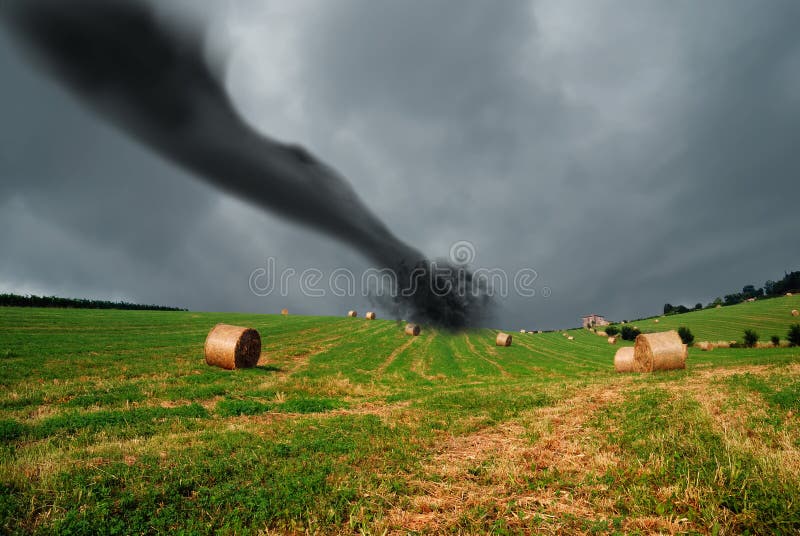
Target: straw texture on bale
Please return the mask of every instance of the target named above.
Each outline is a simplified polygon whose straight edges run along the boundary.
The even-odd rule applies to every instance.
[[[792,316],[796,317],[800,316],[800,312],[796,309],[791,311]]]
[[[714,346],[714,344],[708,341],[701,341],[696,344],[696,347],[703,351],[709,351],[713,350]]]
[[[355,310],[351,310],[347,312],[347,317],[357,317],[357,313]]]
[[[687,349],[676,331],[672,330],[666,332],[641,334],[636,337],[634,347],[634,370],[638,372],[650,372],[660,370],[684,369],[687,356]]]
[[[599,336],[603,337],[607,337],[608,336],[607,332],[603,331],[598,331],[595,333]]]
[[[373,320],[376,318],[376,314],[373,312],[371,311],[366,313],[365,318],[369,320]]]
[[[570,340],[574,340],[574,337],[572,336],[568,336],[567,339]]]
[[[496,346],[502,346],[506,347],[512,345],[512,335],[501,332],[496,335]]]
[[[784,295],[787,297],[791,297],[794,295],[790,292],[788,292]]]
[[[285,308],[281,310],[281,315],[288,315],[289,313],[288,309]]]
[[[614,365],[615,371],[619,373],[628,372],[634,372],[634,351],[633,347],[622,347],[615,352],[614,361]]]
[[[617,337],[613,336],[607,338],[608,343],[612,345],[616,344],[617,340]]]
[[[224,324],[217,324],[210,331],[206,339],[204,349],[206,364],[216,366],[229,370],[254,367],[259,360],[261,349],[261,341],[260,334],[256,330],[249,328]]]
[[[654,323],[658,323],[661,321],[658,319],[654,319]]]
[[[410,323],[406,325],[405,330],[406,335],[417,336],[420,334],[420,327],[416,324],[412,324]]]

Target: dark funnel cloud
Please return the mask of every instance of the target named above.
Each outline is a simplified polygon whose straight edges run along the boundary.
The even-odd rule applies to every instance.
[[[452,329],[475,325],[486,305],[485,292],[474,293],[471,274],[463,270],[436,269],[420,252],[397,238],[361,201],[355,191],[338,173],[298,146],[283,144],[258,133],[241,119],[231,102],[218,72],[209,65],[202,30],[157,18],[150,5],[130,0],[13,0],[3,5],[3,18],[37,60],[97,112],[164,157],[230,193],[349,244],[373,262],[396,273],[399,291],[391,304],[393,311],[410,319]]]

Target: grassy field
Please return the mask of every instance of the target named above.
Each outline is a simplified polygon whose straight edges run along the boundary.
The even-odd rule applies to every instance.
[[[688,370],[645,375],[615,375],[611,363],[615,347],[585,330],[571,331],[573,342],[558,333],[516,335],[512,347],[496,348],[492,329],[451,335],[426,329],[418,338],[408,338],[395,322],[363,319],[171,312],[67,310],[0,308],[0,533],[118,534],[123,533],[237,534],[278,532],[361,533],[631,533],[790,534],[800,532],[800,348],[690,350]],[[688,325],[699,340],[740,339],[744,327],[784,337],[800,300],[781,298],[640,323],[643,331]],[[201,350],[209,328],[221,321],[258,328],[264,341],[261,363],[254,369],[227,371],[206,367]]]
[[[691,329],[697,341],[741,341],[744,328],[754,328],[758,333],[762,341],[768,342],[772,335],[776,335],[785,340],[789,324],[800,323],[800,318],[791,317],[791,310],[800,310],[800,296],[792,296],[760,300],[750,303],[744,303],[734,306],[707,309],[685,314],[651,318],[633,322],[642,332],[660,331],[670,329],[676,329],[680,326],[686,326]],[[653,322],[656,318],[660,319],[658,323]]]

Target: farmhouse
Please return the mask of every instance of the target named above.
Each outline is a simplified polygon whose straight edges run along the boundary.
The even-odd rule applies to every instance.
[[[599,326],[605,326],[611,324],[603,316],[596,314],[590,314],[582,317],[582,327],[589,328]]]

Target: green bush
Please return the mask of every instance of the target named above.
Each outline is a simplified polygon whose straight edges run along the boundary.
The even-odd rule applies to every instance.
[[[623,340],[631,341],[635,340],[638,335],[642,333],[637,329],[631,326],[626,325],[621,328],[621,336]]]
[[[780,344],[780,337],[776,335],[772,335],[774,336],[771,336],[771,341],[773,345],[773,346],[778,347]]]
[[[743,341],[745,346],[749,348],[755,347],[759,339],[759,335],[755,331],[751,329],[745,329],[744,334]]]
[[[787,338],[791,347],[800,346],[800,324],[795,324],[790,327]]]
[[[683,343],[687,345],[691,345],[694,340],[695,336],[691,333],[690,329],[684,326],[680,326],[677,331]]]
[[[619,333],[619,329],[617,326],[613,325],[608,325],[605,330],[608,336],[614,336],[618,334]]]

